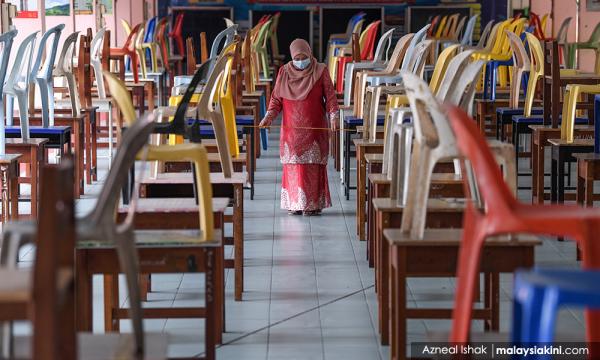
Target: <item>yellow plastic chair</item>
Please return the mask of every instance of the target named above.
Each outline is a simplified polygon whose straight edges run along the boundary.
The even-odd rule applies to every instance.
[[[104,71],[103,75],[110,92],[112,99],[117,103],[117,107],[121,110],[126,126],[131,126],[136,120],[136,113],[130,93],[124,83],[116,76],[112,72]]]
[[[192,162],[195,168],[195,183],[198,200],[200,232],[198,242],[204,242],[213,241],[214,231],[212,200],[212,186],[210,180],[210,174],[208,158],[206,149],[202,144],[192,143],[169,145],[149,145],[145,154],[139,154],[137,158],[149,161],[157,161],[164,162],[168,161],[185,162]]]
[[[439,24],[435,34],[434,37],[438,39],[441,38],[445,30],[448,19],[448,17],[446,14],[441,20]]]
[[[457,13],[450,16],[449,17],[443,33],[441,38],[450,38],[452,34],[453,35],[456,30],[456,26],[457,27],[460,14]]]
[[[543,15],[540,22],[541,22],[541,29],[545,39],[546,38],[547,38],[546,28],[548,17],[549,19],[549,14],[547,13]]]
[[[231,156],[235,158],[239,156],[239,141],[237,131],[235,102],[233,92],[234,86],[231,75],[233,67],[233,62],[234,58],[233,53],[238,43],[232,44],[223,52],[229,57],[218,82],[216,96],[221,107],[222,116],[225,123],[229,147]],[[217,102],[216,98],[212,101]],[[211,109],[210,111],[215,111]]]

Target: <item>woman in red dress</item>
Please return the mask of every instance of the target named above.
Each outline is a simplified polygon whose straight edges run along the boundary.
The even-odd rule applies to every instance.
[[[281,200],[281,207],[291,214],[318,215],[323,209],[331,206],[327,174],[327,168],[329,137],[329,128],[335,130],[339,113],[335,91],[330,77],[325,65],[316,61],[308,43],[301,39],[295,39],[290,46],[292,60],[280,68],[267,113],[259,126],[269,127],[278,114],[283,111],[280,146],[280,156],[283,166]]]

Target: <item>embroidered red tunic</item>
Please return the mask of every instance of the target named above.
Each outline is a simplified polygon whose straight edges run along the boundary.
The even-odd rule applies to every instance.
[[[267,117],[274,119],[283,109],[283,116],[280,141],[280,158],[283,165],[281,203],[282,209],[309,211],[319,210],[332,206],[329,193],[326,168],[329,150],[329,121],[336,121],[338,114],[338,106],[333,84],[326,69],[304,100],[290,100],[272,95],[267,113]]]

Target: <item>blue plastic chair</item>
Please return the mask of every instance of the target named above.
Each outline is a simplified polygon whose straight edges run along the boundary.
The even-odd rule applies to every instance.
[[[262,147],[262,149],[266,151],[268,147],[268,133],[266,129],[262,128],[261,130],[260,128],[260,136]],[[266,99],[266,95],[263,93],[260,98],[260,116],[261,120],[266,114],[267,108]]]
[[[329,39],[329,44],[340,44],[349,43],[351,40],[352,35],[352,31],[355,25],[366,16],[366,13],[362,12],[360,12],[352,16],[348,22],[344,38],[339,38]]]
[[[600,288],[598,284],[600,280],[600,270],[590,270],[568,269],[563,270],[549,269],[535,269],[531,271],[518,271],[515,275],[514,289],[512,342],[516,345],[550,344],[554,341],[554,335],[557,316],[561,307],[568,306],[579,306],[596,311],[600,310]],[[537,355],[535,359],[551,359],[552,355]],[[593,346],[590,354],[593,358],[594,353]]]
[[[143,41],[144,44],[149,44],[155,42],[155,31],[156,27],[157,17],[153,17],[148,21],[146,30]],[[145,52],[147,58],[151,59],[151,64],[154,64],[153,55],[150,49],[146,47]],[[154,68],[153,71],[155,70]]]
[[[11,50],[14,39],[17,34],[17,30],[12,30],[0,35],[0,155],[4,155],[6,143],[4,132],[5,124],[5,115],[4,111],[5,109],[3,91],[8,65],[8,61],[10,57]]]

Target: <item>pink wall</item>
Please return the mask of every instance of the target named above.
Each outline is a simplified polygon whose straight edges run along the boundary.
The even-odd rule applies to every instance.
[[[552,7],[552,3],[554,3],[554,17],[553,21],[549,21],[547,31],[553,30],[553,35],[555,35],[563,21],[568,17],[573,17],[568,32],[568,41],[575,41],[575,26],[576,9],[575,0],[531,0],[531,10],[536,13],[542,15],[550,12]],[[579,41],[586,41],[591,34],[594,28],[599,21],[600,12],[592,12],[586,10],[586,4],[587,0],[581,0],[580,16]],[[590,50],[581,50],[579,53],[579,64],[581,68],[587,71],[593,71],[595,59],[594,52]]]

